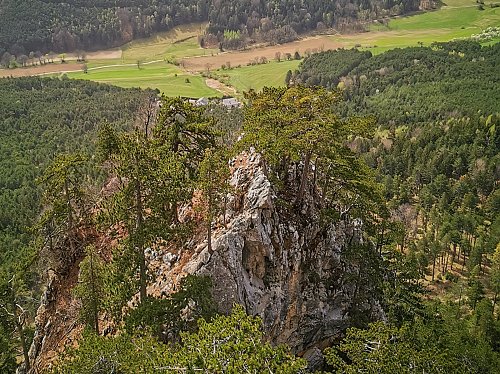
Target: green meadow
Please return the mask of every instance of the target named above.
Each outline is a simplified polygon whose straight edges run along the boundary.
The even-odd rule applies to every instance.
[[[375,23],[370,27],[369,32],[362,34],[337,37],[333,38],[349,47],[360,45],[362,49],[369,49],[376,55],[390,49],[407,47],[408,46],[429,45],[435,42],[442,42],[460,38],[466,38],[491,26],[500,26],[500,7],[492,8],[489,1],[484,6],[484,10],[479,10],[475,0],[445,0],[440,9],[410,16],[394,18],[386,25],[379,23]]]
[[[203,77],[197,73],[190,74],[179,67],[182,58],[219,54],[218,49],[203,49],[199,47],[197,36],[203,32],[206,24],[193,24],[180,27],[165,33],[161,33],[149,38],[132,41],[121,48],[121,58],[90,60],[87,64],[89,69],[87,75],[82,72],[68,73],[71,78],[87,79],[117,85],[123,87],[136,87],[157,89],[169,96],[201,97],[206,96],[220,96],[221,93],[207,86]],[[431,44],[436,41],[447,41],[457,38],[466,38],[490,26],[500,26],[500,7],[491,8],[488,1],[484,6],[484,10],[479,10],[475,0],[446,0],[441,9],[393,19],[385,24],[379,22],[371,25],[368,32],[359,34],[328,36],[346,48],[357,47],[368,50],[375,54],[381,53],[389,49]],[[298,69],[299,60],[277,62],[273,61],[263,65],[247,66],[225,70],[219,69],[211,73],[214,78],[227,85],[234,87],[239,94],[250,89],[259,90],[265,86],[282,86],[287,71]],[[141,68],[136,68],[139,61]]]
[[[157,89],[169,96],[197,97],[210,96],[222,96],[219,92],[208,87],[207,86],[203,77],[186,73],[176,66],[165,62],[158,62],[149,64],[144,63],[138,68],[136,64],[100,68],[94,69],[90,68],[87,73],[81,72],[67,73],[67,77],[78,79],[86,79],[127,88],[133,87]]]
[[[300,62],[299,60],[292,60],[290,61],[283,61],[279,62],[273,61],[266,64],[240,67],[227,70],[218,69],[218,70],[212,73],[219,81],[232,86],[240,93],[253,89],[257,91],[261,90],[265,86],[277,87],[285,85],[284,79],[287,71],[297,69]]]

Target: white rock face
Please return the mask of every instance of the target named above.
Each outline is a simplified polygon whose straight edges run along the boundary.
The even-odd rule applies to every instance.
[[[275,343],[286,343],[297,353],[302,353],[313,347],[323,347],[336,338],[343,329],[348,326],[355,295],[360,293],[361,287],[353,282],[353,274],[360,274],[356,267],[345,260],[343,255],[348,241],[356,240],[357,232],[355,227],[344,223],[334,226],[320,227],[315,218],[314,207],[305,207],[310,216],[284,214],[261,165],[260,156],[253,154],[240,156],[234,163],[231,183],[235,191],[229,198],[225,227],[219,222],[212,239],[213,253],[209,253],[206,239],[182,250],[176,263],[163,268],[161,286],[164,293],[172,292],[172,283],[164,280],[174,279],[183,274],[210,275],[213,281],[215,298],[221,311],[228,314],[235,302],[245,306],[247,313],[261,316],[270,340]],[[356,305],[357,310],[372,318],[381,313],[377,300],[373,299]],[[365,293],[370,293],[363,284]]]

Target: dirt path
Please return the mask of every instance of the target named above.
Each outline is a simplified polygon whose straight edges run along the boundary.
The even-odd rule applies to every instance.
[[[207,78],[205,81],[206,85],[210,88],[214,89],[220,92],[224,95],[231,96],[235,96],[236,94],[236,89],[233,87],[228,86],[217,80],[211,78]]]
[[[69,73],[82,71],[82,63],[72,63],[58,64],[50,64],[25,68],[7,69],[0,69],[0,77],[11,77],[34,76],[48,75],[58,73]],[[88,68],[88,71],[92,71],[97,70],[115,67],[137,66],[134,62],[129,64],[113,64],[95,67]],[[142,63],[142,65],[147,65],[165,61],[163,60],[156,60]]]
[[[292,56],[297,51],[302,55],[306,50],[317,51],[336,49],[343,46],[343,44],[333,40],[328,35],[323,35],[308,38],[280,45],[262,47],[241,51],[232,51],[213,56],[201,56],[182,59],[185,69],[193,71],[202,71],[213,68],[216,69],[229,62],[232,66],[245,65],[256,58],[264,57],[270,60],[274,59],[277,52],[280,52],[282,56],[289,52]]]
[[[63,64],[48,64],[40,66],[22,68],[10,69],[0,69],[0,77],[18,77],[40,75],[44,75],[56,73],[64,73],[78,71],[82,70],[81,64],[74,62],[71,62]]]

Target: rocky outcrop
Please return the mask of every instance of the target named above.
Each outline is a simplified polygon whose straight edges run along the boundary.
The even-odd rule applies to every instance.
[[[345,328],[356,322],[356,318],[373,319],[383,318],[383,312],[379,306],[374,291],[375,287],[362,272],[360,260],[352,257],[352,246],[362,241],[360,222],[341,221],[334,224],[321,224],[318,205],[311,193],[306,193],[300,209],[278,197],[263,168],[260,156],[255,153],[241,155],[233,161],[231,182],[232,192],[228,197],[225,217],[220,217],[213,225],[212,252],[208,249],[206,231],[202,227],[183,245],[149,249],[145,252],[156,281],[148,287],[148,294],[160,297],[175,291],[180,279],[187,274],[210,275],[213,281],[213,294],[221,312],[229,313],[234,303],[242,304],[248,313],[262,317],[267,337],[274,343],[286,343],[295,352],[307,358],[312,368],[321,366],[323,349],[341,336]],[[35,336],[30,353],[33,373],[41,372],[50,366],[64,348],[75,344],[82,330],[77,321],[79,304],[72,296],[71,290],[78,280],[78,262],[63,276],[52,275],[37,315]],[[182,219],[197,220],[196,209],[187,206],[180,214]],[[109,249],[117,244],[102,238],[97,247]],[[291,173],[290,180],[300,181],[300,177]],[[299,188],[291,183],[290,189]]]
[[[29,373],[41,373],[51,368],[52,363],[61,353],[66,348],[74,346],[83,329],[78,320],[80,303],[72,297],[71,291],[78,279],[78,262],[69,269],[68,273],[63,276],[57,274],[49,270],[47,287],[41,298],[41,303],[35,319],[35,331],[32,343],[29,352],[30,364],[31,368]],[[24,373],[24,369],[21,367],[18,373]]]
[[[317,359],[314,347],[322,348],[335,340],[352,321],[354,308],[368,318],[380,318],[383,313],[374,298],[370,297],[354,305],[354,299],[363,292],[367,295],[371,295],[370,284],[357,284],[355,274],[359,275],[359,268],[344,255],[349,245],[361,240],[359,224],[342,222],[337,224],[320,225],[319,214],[310,197],[300,213],[293,214],[294,209],[282,208],[266,175],[257,154],[241,155],[234,161],[231,183],[235,191],[230,197],[224,225],[220,223],[213,228],[212,253],[208,248],[207,241],[193,240],[178,253],[156,253],[157,282],[150,288],[150,292],[171,293],[176,279],[184,274],[211,275],[214,286],[214,296],[221,311],[228,313],[235,302],[245,306],[247,313],[261,316],[268,336],[273,343],[286,343],[297,353],[305,353]]]

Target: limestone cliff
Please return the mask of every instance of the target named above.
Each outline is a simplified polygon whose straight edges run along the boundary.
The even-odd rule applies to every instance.
[[[289,209],[283,209],[262,167],[260,157],[256,154],[239,156],[233,163],[231,183],[235,192],[230,196],[224,224],[221,216],[215,228],[212,241],[213,250],[210,254],[205,236],[203,241],[192,240],[180,250],[160,253],[153,251],[149,254],[158,277],[156,283],[149,288],[151,293],[169,294],[173,289],[176,279],[186,273],[212,276],[214,286],[214,295],[221,312],[228,313],[234,303],[245,305],[248,314],[261,316],[270,339],[276,343],[286,343],[297,353],[304,353],[314,347],[322,348],[338,337],[346,327],[353,322],[353,310],[369,319],[380,318],[384,314],[373,296],[359,302],[358,294],[373,295],[370,284],[360,284],[354,275],[359,275],[359,268],[348,260],[344,254],[349,246],[361,240],[359,224],[342,222],[326,225],[319,225],[319,213],[312,198],[307,199],[300,213],[291,214]]]
[[[344,330],[361,316],[366,320],[384,318],[375,295],[375,286],[367,281],[360,262],[351,256],[349,248],[362,241],[361,226],[357,221],[341,221],[325,225],[320,223],[318,202],[308,192],[299,210],[276,196],[275,190],[266,175],[259,154],[251,153],[241,155],[233,161],[231,179],[232,193],[228,195],[227,208],[224,217],[220,217],[213,225],[212,252],[208,249],[206,233],[202,225],[185,244],[160,248],[146,250],[150,271],[156,279],[148,288],[148,293],[160,297],[175,291],[180,279],[187,274],[211,275],[214,286],[214,296],[221,312],[228,313],[234,303],[243,304],[249,314],[261,316],[269,339],[275,343],[286,343],[296,352],[313,361],[317,358],[318,351],[338,339]],[[78,266],[76,262],[65,277],[53,275],[37,316],[35,337],[31,351],[32,372],[41,372],[66,347],[74,343],[82,330],[77,322],[78,303],[73,299],[70,290],[77,280]],[[194,208],[186,207],[180,214],[181,219],[197,220]],[[113,246],[111,242],[102,239],[101,247]],[[301,180],[292,171],[291,180]]]

